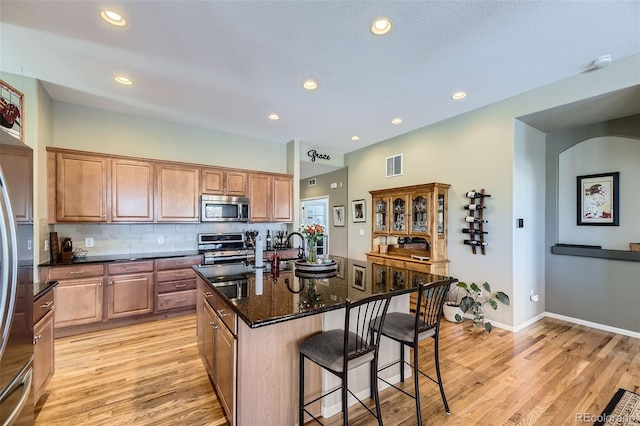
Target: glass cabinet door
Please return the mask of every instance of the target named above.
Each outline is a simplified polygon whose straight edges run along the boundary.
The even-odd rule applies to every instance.
[[[374,232],[387,233],[388,231],[388,202],[386,197],[381,198],[373,198],[374,214]]]
[[[373,277],[374,281],[373,286],[374,293],[382,293],[386,292],[387,284],[387,267],[382,265],[373,264]]]
[[[411,197],[411,233],[418,233],[425,234],[427,233],[428,215],[428,199],[421,195]]]
[[[444,230],[445,222],[444,218],[445,196],[444,194],[438,194],[438,208],[437,229],[437,233],[440,234],[444,234]]]
[[[407,287],[408,281],[408,271],[404,269],[389,268],[391,269],[390,274],[391,281],[390,282],[390,289],[395,291],[405,289],[409,287]]]
[[[397,233],[407,233],[407,202],[405,197],[397,197],[393,198],[392,205],[392,227],[391,231]]]

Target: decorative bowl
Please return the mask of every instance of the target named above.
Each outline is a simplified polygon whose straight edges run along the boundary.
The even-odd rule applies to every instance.
[[[85,249],[80,248],[76,248],[73,252],[73,257],[76,259],[85,259],[87,255],[88,251]]]

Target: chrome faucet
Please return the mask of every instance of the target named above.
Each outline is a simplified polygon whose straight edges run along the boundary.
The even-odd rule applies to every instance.
[[[303,235],[299,232],[291,232],[287,237],[286,242],[286,246],[289,247],[290,245],[290,240],[292,236],[297,235],[300,237],[302,243],[303,244],[298,247],[298,258],[301,259],[305,258],[305,239]],[[290,247],[293,248],[293,246]]]

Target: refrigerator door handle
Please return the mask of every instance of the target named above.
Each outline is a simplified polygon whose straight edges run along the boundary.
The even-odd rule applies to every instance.
[[[4,176],[0,168],[0,253],[2,256],[0,262],[0,355],[1,359],[8,340],[14,308],[17,288],[17,243],[15,223]]]
[[[32,380],[33,370],[31,360],[29,362],[6,388],[2,392],[0,396],[0,401],[3,401],[19,388],[22,388],[21,393],[18,400],[7,417],[2,426],[7,426],[12,425],[21,413],[29,398],[32,387]]]

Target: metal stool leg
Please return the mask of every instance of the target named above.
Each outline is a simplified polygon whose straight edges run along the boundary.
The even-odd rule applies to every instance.
[[[420,401],[419,378],[419,374],[418,353],[417,346],[413,348],[413,363],[414,363],[413,367],[415,394],[416,405],[416,409],[418,425],[420,426],[422,425],[421,408]]]
[[[441,395],[445,408],[446,413],[450,415],[450,410],[447,402],[443,386],[439,363],[439,340],[436,333],[434,349],[435,357],[435,364],[438,382],[439,387]]]
[[[299,426],[304,426],[304,359],[304,355],[300,352],[300,357],[299,380]]]

